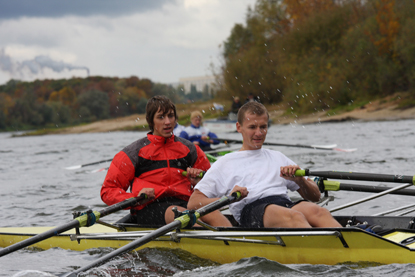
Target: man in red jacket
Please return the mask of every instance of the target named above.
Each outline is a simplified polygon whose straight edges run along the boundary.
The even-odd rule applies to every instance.
[[[146,119],[149,125],[150,131],[147,136],[134,142],[116,154],[110,166],[101,190],[101,199],[108,205],[112,205],[145,192],[151,200],[131,208],[132,222],[151,225],[162,225],[172,222],[174,218],[173,207],[177,207],[180,212],[186,210],[187,202],[193,191],[193,187],[198,181],[197,176],[203,171],[207,171],[210,167],[210,163],[201,149],[189,141],[179,137],[174,136],[173,132],[177,118],[176,108],[170,99],[164,96],[155,96],[148,100],[146,108]],[[187,178],[182,175],[182,171],[187,171]]]

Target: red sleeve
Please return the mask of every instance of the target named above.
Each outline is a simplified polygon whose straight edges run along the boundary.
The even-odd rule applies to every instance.
[[[127,189],[128,189],[131,183],[134,178],[135,170],[133,165],[130,159],[125,153],[121,151],[114,157],[108,171],[101,189],[101,200],[108,205],[112,205],[118,203],[132,197],[138,196],[131,193],[127,193]]]
[[[206,158],[206,154],[202,151],[198,145],[196,145],[197,153],[198,158],[193,166],[193,168],[203,169],[201,170],[206,171],[210,168],[210,163],[207,157]]]

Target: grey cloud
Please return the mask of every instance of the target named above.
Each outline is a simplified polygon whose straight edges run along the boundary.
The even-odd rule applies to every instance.
[[[75,70],[85,70],[89,77],[89,68],[82,66],[77,66],[62,62],[63,61],[56,61],[47,56],[41,55],[42,56],[37,56],[32,60],[27,60],[20,62],[15,61],[9,56],[5,53],[4,49],[0,49],[0,70],[9,73],[12,78],[24,80],[33,78],[34,76],[38,76],[43,75],[43,70],[48,68],[55,72],[60,73],[66,70],[70,71]]]
[[[145,12],[149,10],[157,9],[167,2],[173,2],[168,0],[100,0],[17,0],[0,0],[0,19],[6,19],[17,18],[25,16],[30,17],[59,17],[67,15],[87,16],[96,15],[118,16],[120,15]]]

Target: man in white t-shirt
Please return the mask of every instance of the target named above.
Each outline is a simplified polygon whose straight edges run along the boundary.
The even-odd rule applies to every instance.
[[[342,227],[339,223],[334,219],[328,210],[309,201],[317,202],[320,198],[321,194],[315,182],[307,178],[294,176],[295,171],[301,168],[280,152],[262,148],[267,132],[269,115],[265,107],[257,102],[248,102],[241,107],[238,113],[237,131],[243,135],[243,144],[241,150],[226,155],[215,162],[202,179],[195,187],[194,192],[188,201],[188,209],[197,209],[210,203],[222,196],[237,191],[241,192],[243,199],[230,205],[230,211],[242,227],[260,227],[299,228],[322,227]],[[219,213],[215,213],[202,219],[207,223],[214,226],[232,226],[226,217]],[[287,195],[287,189],[298,192],[307,202],[303,200],[293,203]]]

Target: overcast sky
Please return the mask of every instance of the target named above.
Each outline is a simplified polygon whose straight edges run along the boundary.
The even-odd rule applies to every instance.
[[[227,39],[233,26],[237,23],[245,23],[248,5],[253,7],[257,0],[73,0],[0,0],[0,85],[12,78],[30,81],[35,79],[80,77],[93,76],[128,77],[134,75],[140,78],[148,78],[155,82],[170,83],[178,82],[178,78],[211,75],[210,63],[220,66],[221,44]]]

